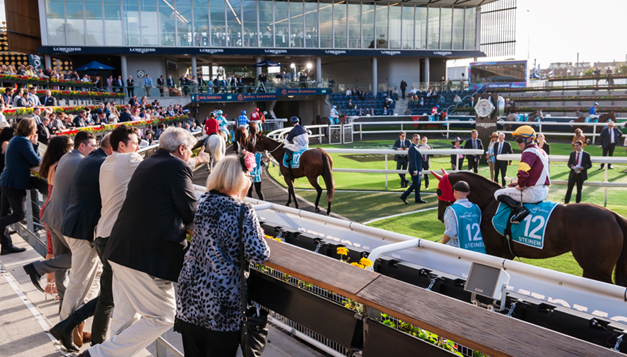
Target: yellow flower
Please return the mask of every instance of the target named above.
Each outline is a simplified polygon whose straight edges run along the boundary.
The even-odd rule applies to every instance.
[[[371,267],[373,266],[373,262],[370,260],[366,258],[361,258],[359,262],[359,263],[365,267]]]
[[[365,268],[362,264],[355,262],[349,264],[363,269]]]
[[[340,255],[346,256],[348,254],[349,250],[347,248],[343,247],[338,247],[337,250],[337,254]]]
[[[267,239],[274,239],[274,237],[269,235],[268,235],[263,236]]]
[[[280,242],[284,242],[279,238],[273,238],[273,240]]]

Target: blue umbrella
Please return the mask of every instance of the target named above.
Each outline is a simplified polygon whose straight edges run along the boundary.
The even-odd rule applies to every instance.
[[[103,70],[114,70],[115,68],[105,65],[96,61],[93,61],[76,69],[76,71],[80,71]]]

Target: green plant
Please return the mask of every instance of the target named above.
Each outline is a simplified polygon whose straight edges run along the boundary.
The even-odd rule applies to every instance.
[[[591,68],[587,70],[582,74],[586,76],[589,75],[593,75],[594,71],[595,70]]]
[[[624,65],[621,65],[616,68],[616,72],[619,74],[627,74],[627,64],[622,64]]]

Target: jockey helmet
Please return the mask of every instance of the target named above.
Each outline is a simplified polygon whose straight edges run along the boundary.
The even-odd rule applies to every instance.
[[[259,112],[259,108],[257,108],[256,107],[255,112]]]
[[[218,110],[217,113],[218,116],[224,115],[223,114],[222,110]]]
[[[594,106],[598,106],[599,105],[598,102],[596,102],[592,105]]]
[[[534,129],[531,126],[527,125],[523,125],[516,129],[514,133],[512,134],[514,137],[519,136],[524,138],[527,139],[531,138],[533,140],[537,139],[536,138],[536,133]]]
[[[299,118],[296,116],[292,116],[290,119],[291,122],[293,123],[297,123],[299,122]]]
[[[245,109],[244,111],[243,109],[241,112],[242,115],[245,115],[246,113]]]
[[[210,113],[210,118],[215,118],[216,114],[215,116],[215,113],[211,112],[213,113]]]

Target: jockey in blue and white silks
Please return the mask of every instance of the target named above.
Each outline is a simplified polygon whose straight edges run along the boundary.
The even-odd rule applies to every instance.
[[[286,151],[287,161],[290,164],[292,160],[292,156],[294,152],[300,152],[304,151],[308,149],[309,141],[308,132],[304,127],[299,124],[299,118],[295,116],[290,118],[290,121],[294,126],[288,135],[285,139],[284,147]]]
[[[216,118],[219,124],[219,130],[225,133],[227,139],[228,139],[230,135],[227,127],[228,123],[227,119],[223,116],[223,114],[222,110],[218,110],[216,113],[217,117]]]
[[[248,128],[249,120],[247,116],[246,115],[246,111],[244,110],[242,110],[241,114],[238,118],[237,123],[238,123],[238,127],[241,127]]]
[[[339,115],[335,105],[331,108],[329,116],[331,126],[332,125],[339,124]]]
[[[596,102],[590,107],[589,111],[587,119],[586,117],[586,122],[598,122],[599,114],[598,116],[597,111],[598,103]]]

